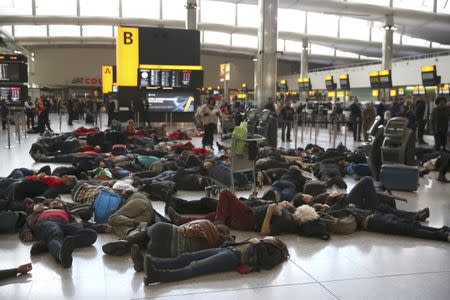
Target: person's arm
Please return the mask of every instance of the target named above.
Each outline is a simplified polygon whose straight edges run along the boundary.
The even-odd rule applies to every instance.
[[[16,277],[18,273],[19,273],[18,268],[11,268],[13,269],[0,270],[0,280],[2,280],[13,277]]]
[[[267,210],[260,233],[263,235],[269,235],[271,234],[270,225],[272,217],[277,207],[277,204],[273,203],[274,204],[269,205],[267,209]]]

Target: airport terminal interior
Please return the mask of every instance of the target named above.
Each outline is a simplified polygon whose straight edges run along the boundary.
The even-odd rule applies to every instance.
[[[441,0],[0,0],[0,253],[0,299],[328,299],[450,299],[450,39],[450,2]]]

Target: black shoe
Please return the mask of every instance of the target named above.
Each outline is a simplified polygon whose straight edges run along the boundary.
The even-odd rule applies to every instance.
[[[131,247],[131,258],[133,262],[135,271],[137,272],[141,272],[144,271],[144,257],[140,250],[140,249],[139,245],[135,244]]]
[[[103,252],[108,255],[117,256],[121,256],[129,253],[131,248],[131,246],[129,242],[124,240],[118,240],[120,241],[111,242],[104,245],[102,247]]]
[[[40,241],[33,243],[33,244],[30,250],[30,255],[37,255],[43,253],[48,252],[48,248],[45,242],[41,241]]]
[[[64,268],[69,268],[71,267],[73,258],[72,259],[72,254],[75,247],[73,237],[69,236],[65,238],[64,238],[60,251],[59,256],[59,260],[61,264]]]
[[[287,139],[287,142],[290,143],[293,141],[291,139]]]
[[[447,179],[445,175],[439,175],[437,179],[437,181],[439,181],[443,183],[449,183],[450,181]]]
[[[282,139],[283,144],[285,141],[285,139]]]
[[[48,165],[46,165],[44,166],[38,170],[38,173],[45,173],[46,175],[50,175],[51,173],[51,167]]]
[[[417,212],[416,216],[416,220],[422,222],[426,221],[430,215],[430,212],[428,207]]]
[[[173,208],[169,207],[167,210],[168,215],[170,220],[176,225],[181,225],[182,223],[182,219],[181,215],[178,214]]]
[[[327,186],[328,187],[332,187],[332,185],[335,185],[342,189],[346,189],[347,187],[346,183],[344,181],[341,177],[336,176],[331,178],[326,182]]]
[[[144,258],[144,273],[145,271],[144,280],[144,284],[147,285],[154,283],[159,282],[157,274],[156,268],[155,268],[151,258],[149,255],[145,255]]]
[[[165,202],[164,212],[167,216],[168,214],[168,208],[173,208],[174,204],[173,202],[174,202],[172,197],[170,196]]]

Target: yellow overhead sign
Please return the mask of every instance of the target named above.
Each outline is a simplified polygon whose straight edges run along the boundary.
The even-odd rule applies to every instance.
[[[348,74],[340,74],[340,79],[348,79]]]
[[[371,71],[370,73],[370,77],[375,77],[379,76],[379,72],[377,71]]]
[[[301,82],[310,82],[310,78],[308,77],[302,77],[298,79],[299,84]]]
[[[281,80],[280,83],[282,84],[286,84],[286,80]]]
[[[119,86],[137,86],[138,78],[139,56],[139,29],[131,27],[118,27],[116,42],[117,48],[116,58],[117,74],[117,82]]]
[[[113,66],[105,65],[103,66],[102,67],[102,93],[104,94],[111,93],[113,90]]]
[[[390,95],[391,97],[395,97],[397,94],[397,90],[393,89],[391,90],[390,91]]]
[[[327,80],[333,80],[333,76],[332,75],[328,75],[324,78]]]
[[[436,68],[436,66],[434,65],[430,65],[426,66],[422,66],[421,69],[422,72],[434,72]]]
[[[345,94],[344,91],[337,91],[337,97],[344,97]]]
[[[374,97],[378,97],[379,95],[379,90],[377,89],[373,89],[372,92],[372,96]]]
[[[327,94],[328,97],[335,97],[336,96],[336,92],[334,91],[329,91]]]
[[[379,71],[379,76],[385,76],[390,75],[390,70],[383,70]]]
[[[242,83],[242,88],[246,88],[247,86],[247,84],[246,83]]]

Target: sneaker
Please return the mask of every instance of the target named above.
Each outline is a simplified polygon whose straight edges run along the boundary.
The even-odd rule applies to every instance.
[[[48,165],[46,165],[44,166],[38,170],[38,174],[41,173],[45,173],[46,175],[50,175],[51,173],[51,167]]]
[[[158,282],[160,281],[157,278],[157,272],[155,267],[150,256],[149,255],[145,255],[144,258],[144,265],[143,263],[145,275],[144,276],[144,284],[147,285]]]
[[[181,215],[178,214],[173,208],[169,207],[167,211],[168,211],[168,216],[171,221],[176,225],[181,225],[182,223],[182,219]]]
[[[48,248],[45,242],[41,241],[40,241],[33,243],[33,244],[30,250],[30,255],[35,255],[43,253],[48,252]]]
[[[416,220],[422,222],[426,221],[426,219],[430,216],[430,212],[428,207],[417,212],[416,216]]]
[[[124,240],[118,240],[120,241],[111,242],[103,245],[102,248],[103,252],[108,255],[117,256],[121,256],[129,253],[131,248],[131,244]]]
[[[136,272],[140,272],[144,271],[144,257],[140,250],[140,249],[139,245],[135,244],[131,247],[131,258],[133,262],[134,268]]]
[[[64,268],[69,268],[71,267],[73,258],[72,259],[72,254],[75,247],[73,237],[69,236],[65,238],[64,239],[60,250],[59,257],[59,261]]]

